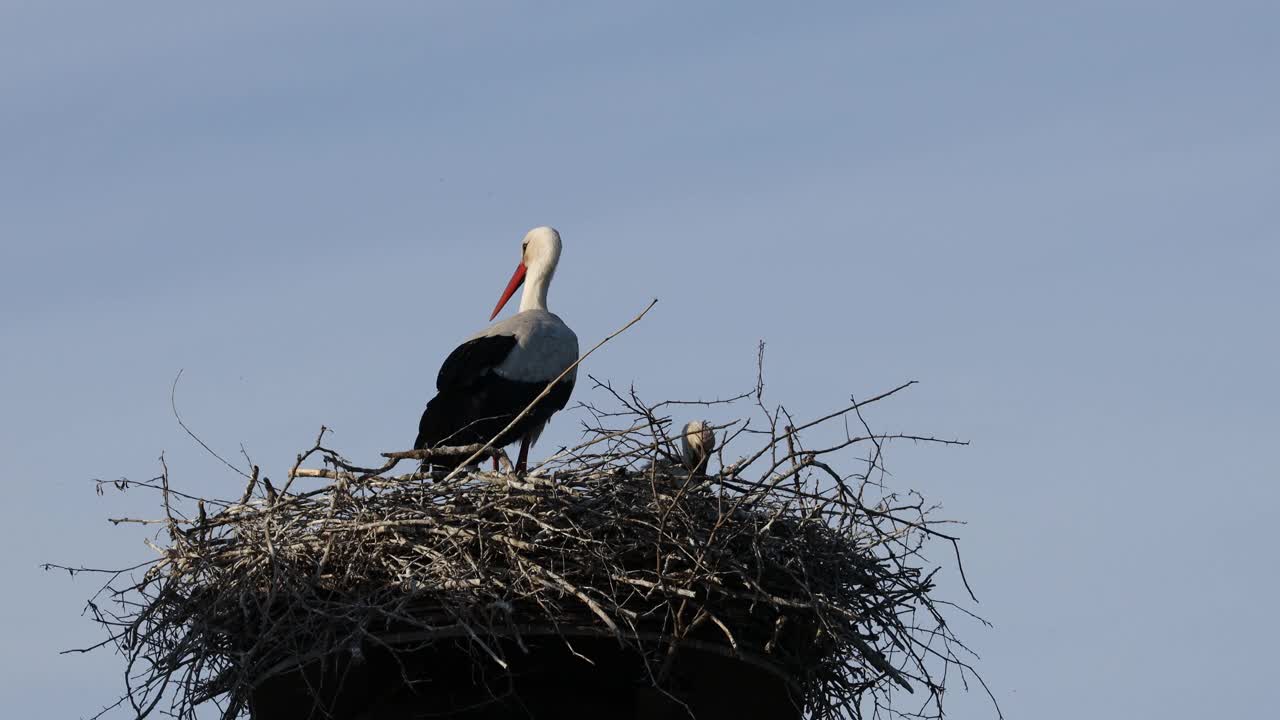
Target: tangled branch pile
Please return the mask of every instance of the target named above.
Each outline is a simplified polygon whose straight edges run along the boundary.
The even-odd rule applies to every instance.
[[[861,410],[907,385],[804,424],[792,422],[783,409],[766,410],[755,392],[722,403],[756,401],[758,419],[718,425],[718,473],[697,476],[678,463],[666,414],[683,403],[648,404],[597,382],[618,407],[608,412],[587,404],[584,442],[562,450],[524,477],[470,469],[444,481],[439,470],[391,475],[401,452],[381,468],[359,468],[323,445],[324,434],[299,460],[279,492],[255,471],[242,497],[234,501],[199,499],[172,489],[167,475],[139,484],[159,492],[165,510],[154,563],[113,575],[91,607],[128,663],[125,702],[142,718],[154,711],[194,719],[197,706],[214,702],[228,719],[242,714],[255,683],[305,662],[373,647],[420,646],[448,638],[470,644],[476,662],[504,668],[511,638],[540,631],[616,637],[647,658],[656,684],[677,648],[692,645],[771,668],[789,681],[809,718],[837,718],[893,712],[894,692],[912,691],[912,717],[942,717],[942,681],[949,671],[969,672],[964,646],[952,635],[923,550],[931,540],[954,544],[919,496],[885,490],[880,452],[890,440],[951,441],[872,433]],[[838,436],[827,445],[809,447],[801,440],[821,433]],[[854,472],[836,470],[840,462],[857,463]]]

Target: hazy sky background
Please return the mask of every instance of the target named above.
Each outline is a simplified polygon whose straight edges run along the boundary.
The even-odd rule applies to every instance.
[[[106,524],[107,515],[153,513],[151,496],[95,497],[92,478],[152,477],[164,451],[176,484],[207,495],[236,496],[242,482],[184,437],[169,412],[170,383],[181,368],[180,410],[205,440],[232,457],[243,447],[276,478],[325,423],[352,458],[408,446],[444,354],[483,322],[517,260],[522,233],[543,222],[561,229],[566,251],[549,301],[589,346],[658,296],[653,314],[589,361],[589,373],[636,386],[649,397],[717,397],[751,386],[756,341],[767,340],[768,399],[810,416],[914,378],[922,384],[870,416],[875,428],[968,438],[971,448],[895,447],[888,456],[895,483],[920,489],[961,520],[967,571],[994,629],[960,626],[1010,719],[1262,717],[1274,705],[1277,569],[1280,252],[1280,6],[1272,2],[1104,2],[606,3],[102,3],[5,0],[0,6],[0,442],[5,478],[0,706],[9,717],[87,717],[122,687],[113,655],[59,656],[57,651],[100,639],[80,611],[93,583],[38,570],[45,560],[114,567],[148,557],[138,532]],[[982,695],[950,696],[956,718],[993,717]],[[575,420],[557,418],[535,454],[576,438]]]

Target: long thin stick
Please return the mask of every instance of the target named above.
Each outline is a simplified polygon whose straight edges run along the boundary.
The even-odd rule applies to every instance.
[[[574,370],[583,361],[606,343],[624,332],[643,318],[658,302],[656,297],[638,315],[616,331],[603,339],[592,348],[580,357],[546,386],[542,392],[519,413],[510,423],[445,477],[442,482],[449,482],[489,449],[497,439],[507,433],[529,414],[538,403],[548,396],[556,384]]]
[[[211,455],[235,472],[247,479],[251,476],[222,457],[200,438],[185,424],[178,411],[176,404],[176,390],[184,369],[180,369],[173,381],[171,387],[171,410],[180,427],[194,440]]]

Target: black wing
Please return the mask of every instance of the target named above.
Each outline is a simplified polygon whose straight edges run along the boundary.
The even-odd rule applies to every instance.
[[[495,335],[476,338],[460,345],[446,358],[438,373],[436,386],[438,391],[442,391],[466,388],[502,363],[517,344],[517,338],[513,335]]]

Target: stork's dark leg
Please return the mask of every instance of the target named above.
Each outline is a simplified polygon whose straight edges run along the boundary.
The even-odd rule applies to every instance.
[[[527,460],[530,443],[530,437],[527,435],[521,438],[519,454],[515,470],[516,474],[523,475],[527,472]]]
[[[499,456],[496,451],[492,456],[493,472],[498,473],[500,469],[499,466]]]

